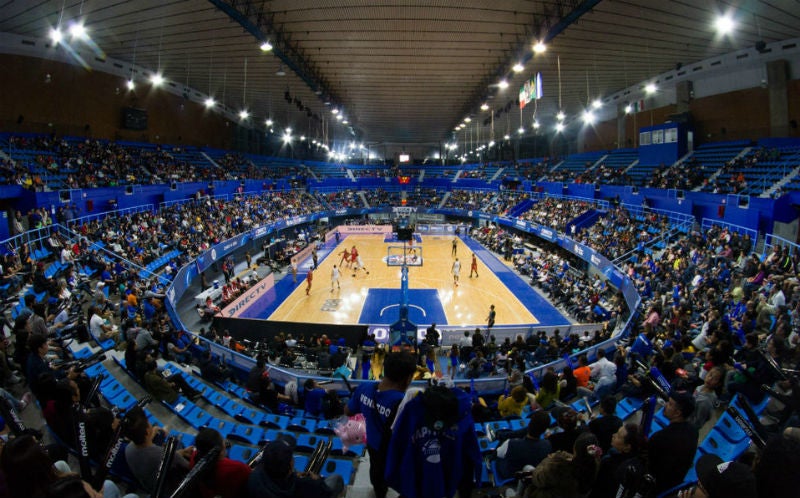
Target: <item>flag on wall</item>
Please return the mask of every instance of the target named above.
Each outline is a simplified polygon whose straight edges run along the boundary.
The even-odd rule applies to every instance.
[[[537,73],[535,78],[526,81],[520,89],[519,94],[519,101],[520,109],[522,109],[533,100],[539,100],[542,96],[542,80],[541,73]]]
[[[645,110],[644,101],[645,100],[639,100],[631,103],[632,112],[637,113]]]

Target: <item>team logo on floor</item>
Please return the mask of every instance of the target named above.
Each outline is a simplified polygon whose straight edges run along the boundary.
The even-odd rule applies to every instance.
[[[337,311],[341,303],[342,299],[326,299],[320,311],[328,311],[330,312]]]

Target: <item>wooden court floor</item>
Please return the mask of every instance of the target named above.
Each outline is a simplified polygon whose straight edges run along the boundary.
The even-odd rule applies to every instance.
[[[305,279],[310,260],[301,265],[298,272],[298,282],[302,282],[268,319],[279,321],[343,324],[357,324],[370,288],[400,288],[400,268],[387,266],[384,260],[389,244],[384,242],[383,235],[349,235],[322,260],[314,273],[310,296],[305,294]],[[423,267],[409,266],[409,289],[436,289],[449,326],[485,326],[490,305],[495,304],[497,325],[516,324],[535,324],[540,323],[478,258],[478,277],[469,279],[471,252],[462,241],[458,239],[457,256],[461,262],[460,283],[454,286],[451,270],[454,259],[451,254],[453,236],[422,236]],[[342,249],[357,246],[369,275],[362,271],[353,277],[353,272],[344,267],[341,272],[341,288],[331,292],[331,271],[334,264],[339,266]],[[331,300],[338,300],[333,310]]]

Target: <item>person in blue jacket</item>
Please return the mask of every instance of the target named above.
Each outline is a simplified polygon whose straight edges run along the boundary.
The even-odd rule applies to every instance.
[[[355,391],[345,409],[345,415],[363,414],[366,422],[367,448],[370,459],[370,480],[377,498],[385,498],[388,488],[385,477],[386,459],[391,431],[391,426],[396,416],[398,407],[403,399],[416,371],[416,360],[410,352],[396,352],[386,355],[384,362],[384,377],[380,382],[362,383]]]

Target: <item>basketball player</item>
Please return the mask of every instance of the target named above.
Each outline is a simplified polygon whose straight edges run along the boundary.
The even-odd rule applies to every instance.
[[[339,290],[340,288],[340,271],[335,264],[333,267],[331,271],[331,294],[334,290],[334,282]]]
[[[460,270],[461,264],[458,258],[456,258],[453,264],[451,271],[452,275],[453,275],[454,285],[457,286],[459,285],[459,280]]]
[[[347,247],[345,247],[343,251],[339,253],[341,257],[339,265],[341,268],[343,262],[349,264],[350,260],[350,253]]]
[[[363,261],[360,255],[356,251],[355,261],[355,265],[353,269],[353,275],[351,276],[355,277],[358,272],[358,271],[363,269],[366,273],[368,275],[369,275],[369,271],[365,268]],[[351,259],[353,258],[352,253],[351,251]]]
[[[478,275],[477,266],[477,260],[475,255],[473,252],[471,262],[471,268],[469,278],[472,278],[473,273],[473,271],[477,279]]]
[[[306,291],[305,292],[307,296],[310,294],[311,286],[312,288],[313,274],[313,269],[309,268],[306,279],[307,285]]]
[[[494,326],[495,322],[496,315],[495,306],[492,304],[490,307],[489,313],[487,317],[487,329],[490,329],[489,330]]]
[[[456,237],[452,241],[452,245],[451,256],[456,257],[457,255],[457,246],[458,246]]]
[[[293,283],[297,283],[297,269],[298,269],[296,261],[292,260],[291,265],[291,272],[293,280]]]

